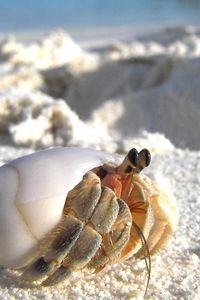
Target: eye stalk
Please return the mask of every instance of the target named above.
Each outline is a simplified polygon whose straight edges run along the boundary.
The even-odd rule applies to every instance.
[[[151,155],[149,151],[150,150],[144,149],[146,148],[142,149],[138,154],[138,151],[134,148],[130,150],[124,160],[121,164],[117,169],[117,173],[121,173],[122,174],[127,175],[131,173],[136,174],[136,173],[140,173],[145,167],[149,166],[149,165],[151,161]]]

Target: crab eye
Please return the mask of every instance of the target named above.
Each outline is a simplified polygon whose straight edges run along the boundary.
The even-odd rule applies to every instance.
[[[141,157],[144,162],[144,166],[146,167],[149,166],[149,165],[151,161],[151,155],[149,151],[150,150],[148,150],[144,148],[145,149],[142,149],[139,153],[139,157]]]
[[[128,159],[130,160],[131,164],[134,164],[132,165],[137,166],[138,158],[138,151],[134,148],[132,149],[128,152]]]
[[[151,156],[150,152],[146,149],[145,148],[141,150],[138,155],[138,168],[141,170],[148,166],[149,166],[149,165],[151,161]]]
[[[138,162],[138,151],[134,148],[130,150],[124,160],[118,168],[117,166],[117,172],[123,174],[128,174],[132,172],[134,168],[135,169],[136,169]]]

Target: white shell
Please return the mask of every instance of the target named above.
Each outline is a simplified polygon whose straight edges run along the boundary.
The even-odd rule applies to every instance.
[[[7,267],[19,268],[26,265],[37,247],[38,241],[41,239],[57,225],[60,220],[67,193],[77,184],[81,181],[84,174],[88,171],[107,162],[114,162],[114,158],[110,155],[102,152],[89,149],[77,148],[70,147],[68,148],[58,148],[46,150],[22,157],[0,167],[0,264]]]

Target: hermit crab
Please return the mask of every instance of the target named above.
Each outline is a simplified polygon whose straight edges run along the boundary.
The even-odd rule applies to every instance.
[[[50,286],[56,284],[69,277],[73,272],[87,268],[96,273],[109,265],[122,261],[131,257],[138,258],[145,258],[147,268],[150,273],[150,256],[159,250],[167,241],[177,226],[177,210],[176,203],[149,178],[141,174],[142,170],[149,165],[151,158],[149,151],[145,148],[139,152],[134,148],[130,150],[124,160],[119,163],[117,157],[95,150],[71,147],[45,150],[19,158],[4,165],[0,169],[0,264],[6,267],[20,270],[24,280],[38,283],[43,286]]]

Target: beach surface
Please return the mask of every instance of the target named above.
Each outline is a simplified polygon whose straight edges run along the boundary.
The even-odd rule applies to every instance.
[[[179,226],[168,247],[152,258],[152,270],[151,279],[146,299],[199,299],[200,291],[200,177],[200,121],[200,30],[192,27],[177,27],[164,29],[156,33],[135,37],[128,33],[126,37],[104,41],[101,36],[99,43],[81,42],[82,47],[65,32],[57,31],[25,43],[12,36],[3,37],[0,42],[0,163],[49,147],[72,146],[88,147],[122,155],[132,148],[148,148],[152,154],[152,163],[144,172],[175,196],[180,210]],[[111,267],[98,274],[78,273],[65,283],[53,288],[43,288],[31,287],[21,281],[17,272],[4,268],[0,268],[0,299],[74,299],[78,300],[143,299],[147,277],[144,262],[131,260]]]

